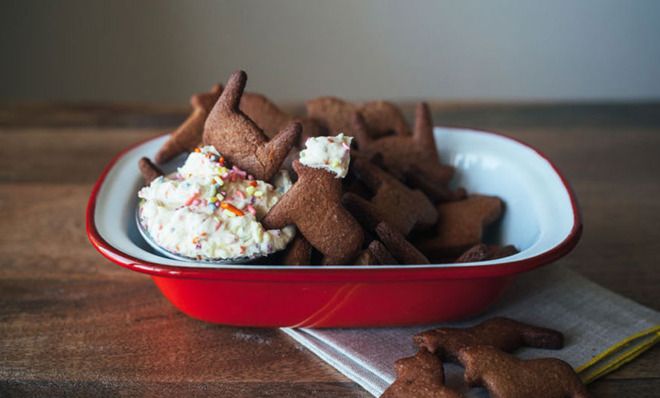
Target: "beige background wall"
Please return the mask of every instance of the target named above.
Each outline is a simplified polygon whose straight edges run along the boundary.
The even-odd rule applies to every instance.
[[[377,97],[398,98],[417,97],[455,99],[660,99],[660,1],[569,0],[553,1],[431,1],[209,1],[5,1],[0,2],[1,101],[73,100],[185,102],[190,93],[207,88],[212,82],[224,80],[233,69],[244,68],[250,76],[249,89],[261,91],[278,100],[294,100],[328,93],[356,99]]]

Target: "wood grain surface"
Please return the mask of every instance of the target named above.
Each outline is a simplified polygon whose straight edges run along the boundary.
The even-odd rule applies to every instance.
[[[45,104],[0,107],[0,396],[271,396],[368,397],[365,391],[277,330],[226,327],[201,323],[177,312],[159,293],[148,277],[120,268],[101,257],[88,243],[84,229],[84,210],[92,184],[113,155],[131,143],[165,132],[184,117],[185,109],[129,105]],[[574,187],[583,211],[585,231],[576,250],[560,261],[607,288],[660,311],[660,104],[504,104],[434,103],[432,107],[436,124],[497,130],[534,145],[555,161]],[[656,347],[633,362],[588,387],[598,397],[657,396],[660,386],[660,348]],[[409,117],[413,104],[403,104]],[[300,111],[300,104],[288,108]]]

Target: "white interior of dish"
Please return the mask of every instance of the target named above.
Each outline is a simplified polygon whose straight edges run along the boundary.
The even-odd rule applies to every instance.
[[[574,215],[569,193],[550,163],[532,149],[516,141],[496,134],[466,129],[436,127],[434,131],[441,159],[457,168],[455,184],[466,188],[468,192],[500,196],[505,203],[505,213],[488,238],[491,243],[513,244],[521,251],[514,256],[478,263],[479,265],[496,264],[537,256],[560,244],[571,232],[574,222]],[[97,231],[106,242],[117,250],[135,258],[153,263],[187,267],[234,268],[262,268],[268,265],[217,265],[200,262],[185,262],[164,257],[153,250],[140,236],[135,223],[135,207],[137,203],[137,191],[143,184],[137,165],[139,159],[144,156],[153,158],[167,137],[162,136],[131,149],[118,159],[107,175],[98,193],[94,216],[94,221]],[[166,173],[172,171],[185,159],[182,155],[165,166]],[[476,263],[438,264],[438,267],[459,267],[472,265]]]

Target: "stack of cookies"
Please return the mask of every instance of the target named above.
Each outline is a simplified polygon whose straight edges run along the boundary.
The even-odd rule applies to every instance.
[[[155,157],[156,165],[147,159],[141,160],[140,167],[147,182],[162,174],[156,166],[201,146],[213,145],[227,163],[246,172],[249,178],[270,182],[280,169],[288,169],[293,176],[294,184],[259,221],[267,231],[295,224],[298,233],[285,250],[269,257],[269,263],[292,265],[364,265],[419,264],[480,261],[504,257],[517,253],[516,247],[488,244],[483,241],[485,230],[501,217],[505,205],[500,198],[469,192],[462,188],[451,188],[455,170],[439,158],[433,131],[433,123],[427,103],[417,104],[414,123],[411,127],[396,106],[386,101],[375,101],[357,104],[330,97],[323,97],[307,101],[307,114],[301,117],[285,113],[263,95],[245,92],[247,77],[244,71],[236,71],[230,77],[226,86],[216,85],[208,92],[191,97],[192,113],[171,135]]]

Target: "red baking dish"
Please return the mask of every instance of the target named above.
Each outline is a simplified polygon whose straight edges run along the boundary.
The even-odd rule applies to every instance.
[[[134,215],[138,189],[143,184],[136,163],[141,156],[153,157],[167,136],[161,136],[136,145],[121,152],[106,167],[93,188],[87,207],[87,234],[94,247],[104,256],[122,267],[150,275],[165,297],[176,307],[191,317],[204,321],[232,325],[266,327],[354,327],[426,324],[463,318],[482,312],[497,300],[516,275],[554,261],[566,254],[577,244],[583,228],[576,199],[566,180],[552,163],[540,152],[518,141],[499,134],[472,130],[435,127],[435,134],[441,159],[457,168],[456,182],[470,192],[497,195],[503,198],[507,208],[491,238],[498,243],[514,244],[521,252],[508,258],[475,263],[392,266],[333,266],[217,265],[184,262],[164,257],[150,249],[137,232]],[[167,166],[173,168],[183,159],[177,159]]]

